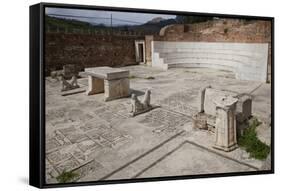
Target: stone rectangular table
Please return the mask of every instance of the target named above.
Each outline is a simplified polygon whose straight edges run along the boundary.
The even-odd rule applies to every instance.
[[[89,85],[88,90],[86,93],[87,95],[91,95],[104,92],[105,97],[105,101],[107,101],[124,97],[128,97],[130,93],[129,92],[130,87],[129,80],[129,72],[130,71],[117,68],[105,67],[95,67],[91,68],[85,68],[85,72],[88,76],[88,83]]]

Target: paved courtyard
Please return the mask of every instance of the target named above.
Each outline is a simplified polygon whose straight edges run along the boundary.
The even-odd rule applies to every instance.
[[[159,107],[135,117],[129,117],[130,105],[130,97],[107,102],[103,101],[103,93],[89,96],[83,91],[87,89],[88,78],[77,79],[80,86],[78,93],[71,94],[62,96],[60,90],[60,81],[46,77],[46,183],[57,183],[56,177],[64,171],[70,171],[80,174],[76,181],[90,181],[155,177],[216,173],[250,171],[255,171],[264,167],[264,162],[250,158],[248,153],[239,148],[231,152],[225,152],[213,149],[215,135],[208,131],[193,130],[191,117],[196,111],[197,95],[200,88],[210,85],[214,88],[233,91],[240,93],[250,93],[253,97],[253,115],[264,123],[257,129],[259,138],[270,145],[271,99],[270,84],[248,81],[236,80],[233,73],[209,69],[188,68],[190,69],[177,68],[164,71],[142,65],[122,67],[130,71],[130,91],[136,94],[141,99],[147,89],[151,89],[151,103]]]

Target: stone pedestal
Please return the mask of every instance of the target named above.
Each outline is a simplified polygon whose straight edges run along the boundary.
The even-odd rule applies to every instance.
[[[215,143],[214,148],[226,151],[231,151],[237,148],[238,147],[237,143],[236,126],[236,114],[235,116],[236,108],[236,104],[238,100],[238,99],[232,97],[232,96],[229,96],[225,97],[221,97],[214,100],[214,101],[217,106],[216,107],[216,116],[215,137]]]
[[[88,90],[86,93],[87,95],[91,95],[104,92],[105,97],[104,100],[107,101],[124,97],[128,97],[130,95],[129,91],[130,87],[129,82],[129,71],[116,68],[106,67],[96,67],[94,68],[86,68],[84,73],[88,75],[88,83],[89,85]]]

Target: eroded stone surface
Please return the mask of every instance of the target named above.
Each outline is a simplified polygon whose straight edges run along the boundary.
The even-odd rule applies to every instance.
[[[89,181],[144,177],[161,176],[189,175],[203,173],[237,172],[242,171],[257,170],[262,167],[262,162],[250,158],[245,151],[239,148],[231,152],[220,151],[212,148],[216,136],[208,131],[192,131],[192,114],[196,112],[198,104],[197,99],[200,88],[209,85],[215,88],[226,89],[241,93],[248,93],[253,97],[252,106],[252,113],[262,120],[267,127],[271,120],[270,115],[270,87],[267,83],[261,86],[257,83],[226,78],[227,74],[223,71],[196,69],[185,70],[181,69],[174,69],[164,72],[149,67],[139,66],[124,67],[137,77],[130,80],[130,87],[138,96],[141,101],[145,98],[145,89],[149,88],[153,93],[151,104],[161,105],[161,107],[130,119],[128,115],[130,108],[130,97],[114,100],[110,102],[103,102],[104,96],[100,94],[88,96],[83,93],[79,93],[67,96],[59,96],[60,84],[55,80],[46,78],[46,178],[48,183],[57,183],[56,177],[65,169],[66,171],[73,170],[81,176],[76,181]],[[87,85],[87,78],[80,78],[77,83]],[[268,140],[267,134],[271,134],[268,126],[264,137]],[[146,79],[147,76],[154,76],[153,80]],[[264,135],[263,129],[259,134]]]
[[[238,99],[231,96],[228,96],[224,97],[217,97],[214,101],[216,105],[216,112],[215,139],[215,143],[214,147],[225,151],[231,151],[237,148],[238,147],[237,143],[236,124],[236,104],[238,100]]]
[[[146,112],[150,111],[152,109],[152,105],[150,103],[151,97],[150,99],[151,93],[151,91],[150,90],[146,90],[143,100],[141,102],[139,101],[137,96],[133,93],[131,97],[131,109],[130,113],[132,117],[133,116]]]
[[[88,75],[88,90],[85,95],[91,95],[104,92],[104,96],[105,96],[104,100],[109,101],[115,99],[129,96],[130,90],[129,71],[127,70],[115,68],[107,67],[96,67],[92,68],[86,68],[84,73]]]

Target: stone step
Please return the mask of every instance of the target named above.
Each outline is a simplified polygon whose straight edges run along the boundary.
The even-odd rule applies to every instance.
[[[190,57],[188,58],[175,58],[171,59],[169,58],[165,58],[164,61],[165,64],[174,63],[195,63],[210,64],[219,65],[223,65],[227,67],[232,68],[239,67],[242,63],[238,61],[228,60],[223,58],[219,59],[213,58],[204,58],[194,57]]]
[[[211,68],[215,69],[224,70],[235,72],[235,68],[234,68],[230,66],[223,65],[210,63],[206,62],[207,63],[195,63],[189,62],[191,63],[185,62],[172,62],[170,63],[164,63],[166,64],[168,68]]]
[[[164,48],[156,48],[155,47],[154,52],[157,52],[161,54],[172,54],[176,53],[180,54],[189,53],[195,53],[211,54],[230,55],[237,55],[245,57],[259,57],[263,56],[259,53],[257,52],[250,52],[246,50],[240,50],[224,49],[220,49],[202,48],[198,49],[194,48],[176,47],[168,47]]]
[[[164,59],[164,64],[170,65],[170,63],[198,63],[206,65],[206,67],[210,67],[211,63],[212,64],[216,65],[212,68],[220,67],[217,69],[225,69],[225,67],[221,67],[221,65],[226,65],[226,67],[233,65],[237,74],[237,79],[245,80],[260,81],[265,82],[267,78],[267,72],[268,44],[264,43],[232,43],[210,42],[176,42],[154,41],[153,46],[153,52],[159,53],[159,57],[152,60],[157,63],[155,66],[159,67],[159,63],[161,66],[161,61],[158,62],[157,59],[160,60],[160,58]],[[163,70],[168,68],[163,66]],[[152,62],[152,67],[154,64]],[[179,67],[178,65],[175,66]]]
[[[210,42],[167,42],[163,41],[159,42],[160,41],[154,41],[154,45],[153,47],[155,51],[160,50],[176,49],[180,50],[189,49],[194,51],[198,50],[203,51],[221,51],[248,52],[248,54],[250,54],[255,53],[253,54],[261,53],[263,52],[266,47],[267,49],[267,44],[265,43],[230,43]]]
[[[217,61],[224,60],[222,61],[237,63],[244,63],[255,64],[258,58],[252,58],[248,56],[236,55],[235,56],[227,54],[215,53],[205,52],[207,53],[191,52],[183,52],[179,53],[175,52],[170,52],[172,53],[159,53],[159,58],[163,58],[165,61],[171,61],[181,59],[205,59]]]

